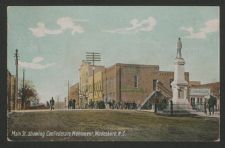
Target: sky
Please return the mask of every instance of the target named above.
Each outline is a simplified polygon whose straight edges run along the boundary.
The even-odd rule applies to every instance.
[[[117,63],[159,65],[161,71],[174,71],[174,60],[176,56],[176,42],[180,36],[183,45],[182,50],[182,56],[186,62],[185,67],[185,71],[189,72],[191,81],[201,81],[201,83],[219,82],[219,54],[219,7],[213,6],[9,6],[7,9],[7,66],[9,71],[15,75],[15,50],[19,49],[19,79],[22,79],[22,70],[25,69],[25,79],[30,80],[34,83],[42,102],[45,102],[52,97],[58,97],[62,101],[67,95],[67,85],[69,79],[70,85],[72,85],[79,81],[79,68],[86,52],[97,52],[101,53],[101,61],[95,64],[108,67]]]

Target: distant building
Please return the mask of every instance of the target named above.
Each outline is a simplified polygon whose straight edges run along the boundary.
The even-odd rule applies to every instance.
[[[79,106],[80,102],[79,104],[79,83],[77,83],[73,85],[69,88],[69,100],[75,100],[76,101],[76,105]]]
[[[79,92],[80,102],[79,100],[81,107],[82,108],[86,108],[85,104],[86,105],[87,105],[89,100],[92,98],[89,98],[91,92],[90,87],[91,87],[90,85],[94,86],[93,85],[93,66],[91,66],[89,62],[82,61],[82,63],[79,70],[80,76],[79,88]],[[95,66],[94,69],[94,73],[98,73],[100,71],[104,70],[104,66]],[[91,76],[92,78],[92,79],[90,78]]]
[[[94,98],[93,95],[93,76],[90,76],[88,80],[89,84],[88,86],[89,86],[88,88],[89,92],[88,90],[89,93],[88,98],[89,101],[98,101],[103,100],[103,73],[104,69],[103,69],[99,71],[94,74]]]
[[[88,90],[88,78],[91,73],[91,70],[90,63],[88,63],[84,61],[83,61],[81,65],[79,70],[80,76],[80,84],[79,82],[80,86],[80,92],[82,95],[86,95],[86,94]]]
[[[204,101],[202,100],[207,100],[209,97],[209,95],[212,95],[216,97],[217,99],[217,104],[216,109],[219,110],[220,110],[220,82],[216,82],[214,83],[210,83],[198,85],[190,86],[190,90],[191,90],[190,94],[190,98],[191,100],[189,101],[193,101],[202,103]],[[203,98],[205,99],[202,99]]]
[[[201,110],[205,102],[207,102],[207,101],[210,97],[211,91],[210,93],[210,89],[206,88],[196,88],[198,87],[193,88],[193,85],[191,89],[190,87],[189,99],[189,103],[190,102],[193,108]]]

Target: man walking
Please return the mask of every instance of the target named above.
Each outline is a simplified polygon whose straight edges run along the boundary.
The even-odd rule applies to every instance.
[[[205,99],[204,106],[204,111],[207,116],[207,111],[208,105]]]
[[[75,109],[75,106],[76,102],[74,98],[72,105],[73,103],[73,109]]]
[[[214,107],[216,104],[216,97],[215,97],[211,95],[210,96],[208,103],[209,109],[209,113],[211,116],[211,113],[214,114]]]
[[[50,109],[53,110],[54,110],[54,100],[52,96],[52,99],[50,101]]]

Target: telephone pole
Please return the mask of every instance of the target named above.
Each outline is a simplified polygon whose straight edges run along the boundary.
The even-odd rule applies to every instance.
[[[93,76],[93,89],[92,87],[93,91],[93,98],[91,99],[94,99],[94,93],[95,89],[94,82],[94,77],[95,63],[97,61],[101,61],[100,53],[92,52],[86,52],[86,61],[91,62],[92,62],[92,70],[93,74],[92,72]]]
[[[57,96],[58,109],[60,109],[59,102],[59,96]]]
[[[25,99],[26,95],[25,97],[25,69],[23,69],[23,82],[22,95],[22,99],[21,103],[22,109],[25,109],[25,101],[26,103]]]
[[[19,58],[18,53],[18,49],[16,49],[16,52],[14,56],[15,58],[16,72],[16,77],[15,90],[15,101],[14,99],[15,110],[17,110],[18,104],[17,106],[18,101],[17,103],[18,99],[18,56]]]
[[[68,82],[68,98],[67,102],[69,102],[69,79]]]

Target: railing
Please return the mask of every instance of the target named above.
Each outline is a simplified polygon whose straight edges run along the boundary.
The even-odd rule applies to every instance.
[[[165,96],[165,98],[168,98],[166,99],[171,98],[172,98],[172,91],[168,89],[164,86],[162,82],[158,81],[157,82],[156,90],[154,91],[147,97],[146,98],[142,104],[137,108],[140,109],[146,104],[148,100],[152,99],[153,95],[154,97],[156,93],[160,92],[161,95]]]
[[[150,97],[153,97],[156,92],[157,91],[154,91],[147,97],[146,98],[142,104],[137,108],[140,109],[141,109],[144,104],[150,99],[152,98]]]
[[[169,98],[173,97],[172,96],[172,91],[168,89],[164,86],[162,82],[158,81],[157,82],[157,90],[160,90],[162,94]]]

